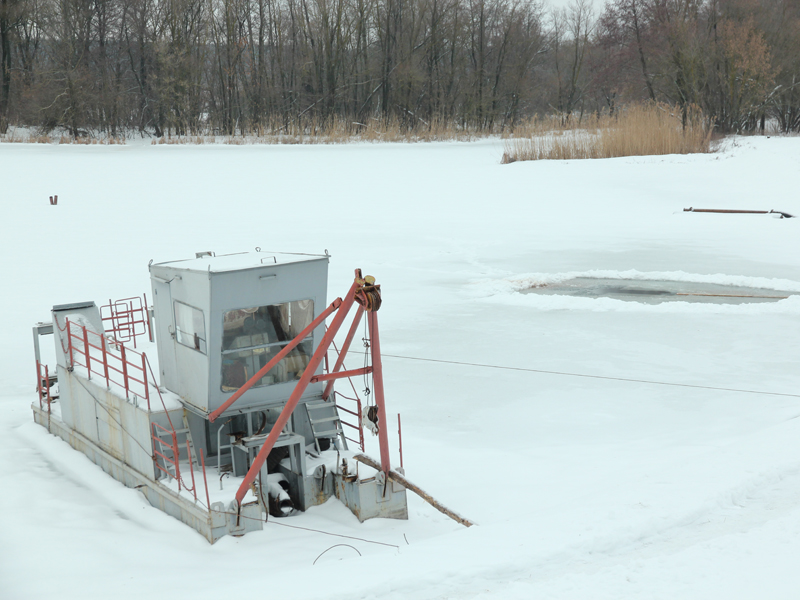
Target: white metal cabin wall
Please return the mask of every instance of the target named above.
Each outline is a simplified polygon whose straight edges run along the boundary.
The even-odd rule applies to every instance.
[[[177,370],[175,364],[174,344],[169,330],[173,325],[174,318],[171,313],[172,307],[170,284],[153,278],[152,282],[154,317],[153,327],[157,348],[158,377],[161,385],[167,389],[172,390],[177,388]]]
[[[173,351],[175,373],[171,376],[166,373],[163,380],[166,387],[186,402],[202,412],[208,412],[209,360],[207,355],[177,342],[175,334],[174,302],[179,301],[202,311],[206,333],[206,352],[211,353],[210,343],[211,331],[209,296],[209,273],[153,266],[151,269],[152,275],[169,282],[170,298],[168,303],[161,298],[156,312],[157,333],[166,343],[158,345],[160,370],[162,366],[162,353]],[[167,360],[163,362],[163,369],[168,369],[171,361]]]

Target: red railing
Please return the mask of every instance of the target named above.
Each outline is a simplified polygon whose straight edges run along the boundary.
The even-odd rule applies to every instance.
[[[155,389],[168,421],[170,430],[153,421],[151,435],[153,442],[153,459],[155,466],[169,477],[176,479],[179,493],[183,488],[191,492],[197,502],[197,486],[194,473],[192,450],[187,436],[186,449],[192,483],[191,487],[181,478],[180,463],[180,450],[177,434],[145,353],[127,349],[122,343],[90,330],[85,326],[73,323],[68,318],[64,329],[68,342],[66,351],[71,366],[79,365],[85,368],[89,379],[94,375],[105,381],[108,388],[113,384],[124,390],[126,399],[133,395],[145,398],[149,412],[151,409],[150,400],[151,388]],[[39,387],[40,407],[47,400],[49,410],[50,397],[47,366],[36,363],[39,376]],[[204,458],[200,452],[207,503],[209,498]],[[169,472],[169,464],[173,467],[174,473]],[[44,366],[44,379],[40,374]]]
[[[195,502],[197,501],[196,484],[194,474],[194,469],[192,457],[191,448],[188,437],[185,439],[186,444],[187,456],[189,463],[189,468],[191,476],[192,481],[192,485],[191,490],[194,496]],[[187,487],[184,482],[184,486],[188,488],[188,485]]]
[[[194,471],[195,463],[202,470],[207,506],[210,511],[210,502],[204,456],[201,448],[199,461],[192,456],[192,450],[188,436],[185,440],[187,456],[192,485],[190,487],[183,479],[179,466],[180,452],[177,440],[177,434],[160,426],[156,423],[153,423],[154,427],[158,427],[164,434],[171,435],[172,440],[172,444],[166,443],[160,435],[153,429],[153,440],[161,445],[159,447],[171,449],[174,459],[169,458],[161,452],[154,450],[155,454],[161,457],[165,461],[165,467],[167,462],[173,465],[175,472],[175,476],[169,472],[168,468],[161,467],[156,459],[156,466],[170,477],[174,477],[177,482],[179,492],[182,489],[192,493],[195,501],[198,502],[197,489],[197,483]]]
[[[127,348],[121,343],[107,339],[105,335],[89,330],[86,326],[74,324],[67,318],[66,325],[70,366],[78,365],[86,368],[88,377],[91,380],[93,374],[105,380],[107,388],[113,384],[125,390],[125,397],[130,399],[131,394],[146,399],[148,411],[150,410],[150,387],[155,388],[160,398],[160,391],[154,380],[150,382],[146,374],[151,370],[145,354]]]
[[[180,450],[176,432],[165,428],[154,422],[152,426],[152,438],[154,442],[154,462],[157,468],[168,476],[176,480],[179,492],[183,489],[192,493],[194,500],[198,502],[197,491],[197,484],[194,472],[195,463],[201,468],[205,490],[207,507],[210,511],[210,503],[204,456],[201,448],[199,461],[192,456],[192,450],[188,436],[185,440],[187,456],[192,485],[190,486],[184,481],[180,468]],[[168,464],[173,466],[174,473],[169,472]],[[168,450],[172,454],[171,458],[164,453]],[[165,441],[163,437],[168,437],[172,442]],[[164,461],[163,466],[159,462],[159,458]]]
[[[346,396],[338,392],[334,391],[334,402],[338,410],[348,414],[354,416],[357,424],[355,425],[340,418],[341,424],[351,429],[355,429],[358,433],[358,439],[351,438],[345,434],[346,439],[358,445],[363,453],[365,450],[363,428],[361,424],[362,403],[351,378],[347,378],[353,393],[352,397]],[[345,399],[349,401],[355,402],[355,411],[341,405],[339,398]],[[334,341],[333,346],[338,358],[339,354],[338,348]],[[326,354],[326,363],[325,370],[328,371],[328,363]],[[342,360],[342,368],[345,369],[344,363]]]
[[[142,294],[144,298],[136,297],[127,298],[115,301],[109,300],[109,304],[100,307],[101,318],[104,323],[105,333],[111,333],[116,341],[121,342],[133,341],[134,348],[136,348],[136,336],[147,334],[150,341],[154,341],[147,312],[146,294]]]
[[[44,410],[44,405],[47,404],[47,412],[51,413],[51,406],[52,398],[50,392],[50,387],[51,385],[48,366],[37,361],[36,360],[37,376],[38,383],[37,388],[40,406],[40,409]],[[44,369],[44,373],[42,373],[42,368]]]
[[[169,430],[154,422],[152,424],[152,438],[154,442],[153,456],[156,467],[168,476],[176,479],[179,492],[181,489],[181,482],[179,462],[180,454],[175,429]],[[156,427],[171,438],[172,444],[166,442],[157,431]],[[170,473],[167,467],[167,463],[172,464],[174,468],[175,473]],[[169,458],[163,451],[167,449],[171,450],[172,458]],[[160,465],[157,456],[164,460],[164,466]]]

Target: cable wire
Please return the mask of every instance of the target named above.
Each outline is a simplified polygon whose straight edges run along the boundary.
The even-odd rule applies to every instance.
[[[369,315],[367,312],[364,319],[364,336],[362,337],[362,341],[364,349],[364,358],[363,365],[365,370],[369,364],[371,339],[370,339],[368,331],[368,323]],[[364,390],[363,391],[367,406],[372,406],[371,391],[369,375],[365,372],[363,375]]]
[[[391,358],[468,366],[538,373],[545,374],[618,381],[689,388],[722,391],[800,398],[800,394],[796,394],[720,387],[660,381],[596,375],[526,368],[495,365],[416,357],[382,354],[382,358]]]
[[[353,536],[343,535],[305,527],[276,522],[275,520],[271,520],[267,523],[274,525],[278,525],[286,527],[308,531],[332,536],[355,540],[373,544],[386,546],[396,548],[400,546],[392,544],[370,540]]]
[[[339,547],[347,547],[351,548],[357,552],[359,556],[362,556],[361,552],[354,546],[347,544],[336,544],[332,546],[324,551],[319,555],[317,557],[312,564],[313,567],[319,559],[326,553],[334,548]]]

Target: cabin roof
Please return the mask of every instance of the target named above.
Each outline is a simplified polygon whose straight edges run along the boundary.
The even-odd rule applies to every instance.
[[[220,272],[233,271],[277,265],[304,262],[316,261],[329,258],[329,254],[309,254],[254,251],[219,255],[203,254],[195,258],[154,263],[150,266],[157,267],[165,267],[182,270],[209,272]]]

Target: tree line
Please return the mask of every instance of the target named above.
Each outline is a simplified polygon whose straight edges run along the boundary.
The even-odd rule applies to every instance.
[[[0,0],[0,134],[11,124],[35,126],[47,131],[62,128],[75,136],[98,130],[113,136],[137,130],[158,136],[215,133],[227,135],[275,133],[297,123],[320,128],[337,119],[351,124],[354,133],[378,119],[412,131],[444,124],[474,131],[502,131],[533,115],[556,114],[565,119],[591,112],[614,113],[627,103],[647,99],[701,109],[724,131],[756,130],[773,121],[784,131],[800,131],[800,0],[610,0],[596,13],[588,0],[575,0],[565,8],[551,11],[535,0]]]
[[[713,119],[718,129],[724,132],[764,130],[766,120],[773,120],[780,131],[800,131],[800,0],[614,0],[608,3],[597,25],[595,64],[596,76],[594,94],[602,98],[610,111],[621,100],[644,96],[653,100],[664,100],[682,107],[697,106]]]

